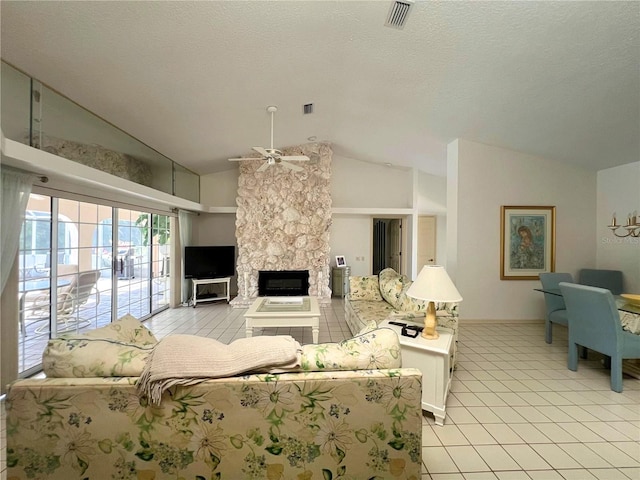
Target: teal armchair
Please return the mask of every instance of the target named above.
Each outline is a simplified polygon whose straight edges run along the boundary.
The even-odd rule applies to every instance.
[[[573,371],[577,371],[578,361],[578,346],[582,346],[610,357],[611,375],[611,390],[618,392],[623,392],[622,365],[622,360],[640,358],[640,335],[633,334],[623,330],[620,321],[620,317],[611,290],[595,287],[562,282],[559,285],[567,307],[568,319],[569,350],[568,355],[568,368]]]
[[[554,323],[568,326],[568,320],[566,307],[562,296],[545,293],[544,296],[546,309],[545,324],[545,339],[546,343],[552,343],[552,329]],[[573,279],[571,273],[541,273],[539,277],[544,290],[559,289],[559,282],[565,282],[573,283]]]

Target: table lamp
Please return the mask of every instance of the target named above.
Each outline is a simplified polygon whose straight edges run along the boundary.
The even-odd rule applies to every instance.
[[[423,338],[433,340],[437,339],[440,336],[436,330],[437,321],[436,316],[435,302],[460,302],[462,298],[443,266],[435,265],[425,265],[420,272],[416,279],[409,288],[406,293],[409,297],[427,301],[428,303],[422,335]]]

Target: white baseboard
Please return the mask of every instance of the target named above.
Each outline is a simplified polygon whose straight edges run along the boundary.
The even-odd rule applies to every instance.
[[[459,318],[458,322],[460,326],[465,325],[481,325],[494,324],[509,325],[538,324],[542,324],[546,321],[543,319],[463,319]]]

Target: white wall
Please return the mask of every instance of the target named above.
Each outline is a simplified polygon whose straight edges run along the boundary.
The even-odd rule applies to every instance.
[[[331,191],[333,207],[372,208],[411,208],[413,199],[412,177],[410,169],[395,167],[388,167],[381,165],[338,156],[334,152],[332,163]]]
[[[367,275],[371,274],[372,268],[372,239],[371,235],[372,223],[371,217],[367,215],[358,215],[334,214],[332,218],[332,223],[330,235],[330,250],[331,266],[335,266],[335,255],[343,255],[347,263],[351,268],[351,275]],[[365,258],[363,260],[355,260],[359,257]]]
[[[427,174],[423,172],[418,172],[417,193],[417,213],[420,215],[434,215],[436,218],[436,264],[442,265],[446,265],[447,260],[446,253],[446,240],[447,190],[447,182],[446,178]],[[418,272],[422,266],[418,264],[417,268]]]
[[[596,173],[568,166],[543,158],[459,139],[456,145],[449,145],[454,152],[457,146],[457,159],[449,158],[449,162],[457,163],[458,177],[448,177],[448,189],[457,190],[457,263],[456,284],[463,298],[460,308],[461,319],[531,320],[544,318],[544,302],[542,294],[532,291],[541,284],[536,280],[500,280],[500,206],[505,205],[547,205],[556,207],[556,271],[576,274],[578,269],[595,265],[596,249],[593,240],[595,233],[596,191]],[[450,212],[449,223],[453,220]]]
[[[228,170],[207,175],[200,176],[200,202],[205,205],[216,207],[237,207],[236,202],[239,173],[239,168],[233,168]]]
[[[618,224],[626,224],[627,215],[634,210],[640,214],[640,161],[629,164],[599,171],[597,177],[597,268],[623,270],[625,291],[632,293],[640,293],[640,238],[627,237],[623,238],[616,237],[606,226],[612,223],[612,214],[616,211]],[[617,229],[619,234],[623,233],[624,229]]]

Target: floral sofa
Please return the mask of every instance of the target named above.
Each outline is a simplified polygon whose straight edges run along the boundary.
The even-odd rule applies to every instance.
[[[349,281],[350,290],[345,299],[345,319],[352,333],[358,332],[371,322],[378,324],[387,319],[392,319],[396,321],[422,323],[426,312],[427,302],[409,297],[405,294],[413,282],[406,276],[400,274],[391,268],[386,268],[377,275],[361,276],[350,276]],[[455,344],[452,365],[455,366],[457,354],[458,328],[458,303],[436,303],[436,311],[438,326],[449,329],[453,334]]]
[[[7,479],[177,479],[333,479],[390,478],[419,480],[421,469],[421,371],[400,368],[400,351],[397,336],[389,329],[375,329],[372,323],[359,335],[338,344],[303,345],[299,370],[281,373],[258,373],[206,380],[190,386],[174,386],[166,392],[157,406],[139,393],[135,383],[156,340],[137,320],[126,319],[89,334],[51,340],[42,358],[49,378],[20,380],[10,386],[6,400],[7,446]]]

